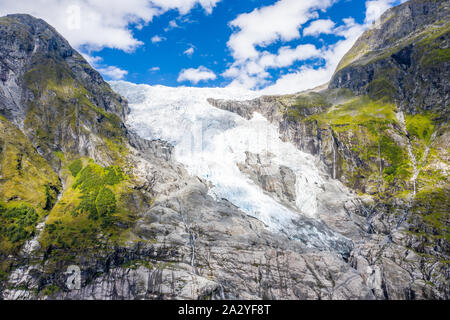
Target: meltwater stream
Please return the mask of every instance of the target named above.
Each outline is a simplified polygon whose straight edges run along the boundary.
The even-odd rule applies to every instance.
[[[209,191],[214,197],[227,199],[243,211],[265,223],[269,229],[303,241],[309,246],[318,247],[341,246],[341,237],[314,219],[318,206],[317,194],[322,192],[323,181],[313,156],[297,150],[292,144],[283,142],[279,138],[278,129],[259,114],[255,113],[251,120],[247,120],[233,113],[215,108],[207,102],[207,98],[238,100],[247,100],[257,96],[254,92],[215,88],[168,87],[158,86],[138,85],[122,81],[111,82],[111,87],[129,101],[131,111],[126,124],[144,139],[163,139],[174,145],[174,158],[182,163],[190,174],[210,181],[214,187]],[[292,169],[296,176],[296,201],[297,211],[287,208],[266,193],[239,170],[237,164],[246,161],[246,151],[262,155],[269,153],[273,155],[272,162]]]

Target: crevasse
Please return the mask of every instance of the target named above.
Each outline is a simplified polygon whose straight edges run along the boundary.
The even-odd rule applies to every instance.
[[[199,88],[181,87],[175,88],[160,86],[137,85],[126,82],[111,82],[112,88],[129,100],[131,112],[126,123],[143,138],[165,140],[174,145],[174,158],[183,164],[190,174],[210,181],[214,187],[210,191],[214,197],[227,199],[248,214],[264,222],[270,230],[283,233],[291,237],[298,238],[300,229],[293,221],[302,216],[314,218],[317,210],[317,194],[323,191],[321,187],[323,183],[319,168],[316,166],[314,157],[298,150],[292,144],[283,142],[279,138],[278,129],[259,114],[255,113],[251,120],[247,120],[233,113],[215,108],[207,102],[207,98],[242,100],[254,98],[258,95],[250,91],[216,88]],[[273,155],[272,161],[279,165],[283,165],[292,169],[296,175],[296,204],[298,211],[291,210],[280,204],[242,173],[236,165],[246,160],[246,151],[258,154],[269,153]],[[307,225],[308,233],[314,233],[318,237],[335,237],[331,234],[323,234],[317,231],[315,225]]]

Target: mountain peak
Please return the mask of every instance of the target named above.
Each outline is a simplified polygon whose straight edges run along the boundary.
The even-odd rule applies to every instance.
[[[0,31],[2,35],[0,39],[0,88],[5,94],[0,97],[1,113],[9,119],[19,123],[24,120],[26,104],[22,102],[28,92],[18,89],[24,89],[23,77],[34,69],[42,69],[43,65],[53,65],[52,71],[63,70],[63,74],[54,74],[59,78],[66,76],[74,79],[82,86],[91,92],[90,96],[95,104],[106,111],[115,113],[124,121],[128,110],[125,100],[111,90],[109,86],[97,71],[93,69],[79,53],[71,47],[68,41],[63,37],[51,26],[43,20],[26,14],[13,14],[0,18]],[[56,64],[60,68],[55,68]]]
[[[419,299],[448,299],[449,295],[449,151],[450,131],[446,117],[449,98],[449,1],[413,0],[386,12],[359,40],[345,57],[329,85],[296,94],[255,98],[255,93],[235,89],[150,86],[111,81],[111,86],[130,100],[130,107],[55,29],[42,20],[29,15],[11,15],[0,18],[0,299]],[[73,291],[70,272],[77,265],[80,288]],[[254,99],[246,101],[229,101],[223,99]]]
[[[330,83],[329,88],[347,88],[358,94],[368,94],[376,98],[385,97],[398,103],[403,108],[415,113],[419,109],[446,112],[446,107],[449,96],[448,80],[450,76],[449,55],[450,23],[447,19],[450,15],[450,0],[440,1],[412,0],[390,9],[360,37],[352,48],[342,59]],[[446,94],[446,98],[442,100],[442,94]]]

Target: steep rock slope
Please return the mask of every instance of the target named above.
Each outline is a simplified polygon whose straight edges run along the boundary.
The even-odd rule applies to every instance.
[[[406,4],[387,11],[374,25],[359,38],[353,47],[344,57],[330,83],[329,88],[348,88],[358,95],[366,94],[375,99],[386,96],[395,100],[400,107],[409,113],[415,113],[427,111],[440,113],[448,121],[448,104],[450,88],[448,81],[450,74],[449,60],[450,56],[449,47],[449,31],[450,27],[449,16],[450,5],[448,1],[433,1],[411,0]]]
[[[449,257],[449,184],[448,180],[449,160],[448,148],[449,134],[448,122],[449,68],[448,43],[449,1],[413,0],[387,11],[376,24],[364,33],[340,64],[328,88],[284,96],[266,96],[250,101],[241,102],[210,99],[212,105],[250,119],[256,111],[279,127],[280,138],[295,144],[297,148],[319,157],[326,166],[331,177],[338,179],[359,193],[366,204],[363,209],[371,239],[357,243],[351,262],[357,268],[367,268],[372,271],[376,297],[381,298],[417,298],[418,291],[429,297],[448,297]]]
[[[262,222],[246,214],[225,199],[215,199],[209,195],[209,184],[203,180],[189,175],[184,167],[172,159],[173,147],[165,142],[144,140],[128,130],[124,123],[128,112],[127,102],[112,91],[110,87],[54,29],[43,21],[27,15],[11,15],[0,19],[0,114],[1,169],[0,190],[0,294],[2,299],[64,299],[247,298],[374,299],[373,287],[366,282],[372,275],[354,268],[347,262],[354,244],[351,240],[339,237],[320,248],[309,245],[308,237],[302,242],[268,230]],[[323,222],[300,217],[304,230],[313,230],[316,238],[332,230]],[[74,265],[80,270],[80,288],[71,286],[69,268]],[[351,210],[359,210],[357,204]]]

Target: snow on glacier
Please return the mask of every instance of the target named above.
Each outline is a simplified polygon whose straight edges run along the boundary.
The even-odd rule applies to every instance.
[[[299,230],[293,223],[302,214],[307,217],[314,218],[318,207],[317,193],[322,192],[323,181],[314,157],[298,150],[292,144],[283,142],[279,139],[278,128],[267,121],[262,115],[255,113],[251,120],[247,120],[233,113],[213,107],[207,102],[207,98],[238,100],[245,100],[258,97],[254,92],[229,89],[180,87],[176,88],[161,86],[138,85],[122,81],[111,82],[113,89],[128,99],[131,112],[126,123],[143,138],[165,140],[174,145],[174,158],[185,166],[190,174],[210,181],[214,187],[210,191],[213,196],[227,199],[248,214],[264,222],[271,229],[291,236]],[[258,154],[270,153],[274,156],[271,161],[290,168],[296,173],[296,203],[299,213],[289,209],[276,201],[240,171],[237,164],[246,161],[246,151]],[[316,230],[309,230],[319,236],[323,236]],[[313,225],[308,227],[314,229]]]

